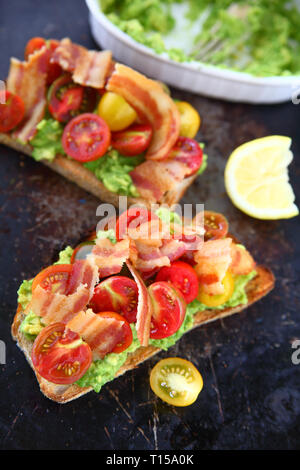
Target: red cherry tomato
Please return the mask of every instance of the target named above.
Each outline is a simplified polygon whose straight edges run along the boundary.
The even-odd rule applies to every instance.
[[[5,95],[5,103],[3,104],[0,103],[0,132],[8,132],[18,125],[22,121],[24,117],[25,112],[25,108],[23,100],[18,96],[13,94],[6,90]]]
[[[138,289],[134,280],[124,276],[113,276],[104,280],[95,287],[94,294],[91,300],[90,305],[96,314],[97,313],[105,311],[113,311],[122,315],[130,323],[136,322],[138,298]]]
[[[188,175],[191,175],[197,172],[200,167],[202,163],[203,157],[203,153],[201,148],[198,143],[194,140],[186,137],[179,137],[174,147],[171,149],[166,158],[173,159],[181,162],[186,164],[189,169]]]
[[[192,302],[196,298],[198,294],[199,286],[198,279],[196,273],[192,267],[188,264],[184,262],[180,261],[175,261],[169,266],[162,267],[156,277],[156,281],[165,281],[171,283],[182,295],[187,303]]]
[[[83,376],[88,369],[92,361],[92,353],[88,344],[81,339],[79,335],[66,328],[64,324],[60,323],[55,323],[43,329],[34,342],[31,354],[33,364],[37,372],[45,379],[53,383],[60,384],[69,384],[73,383]]]
[[[38,285],[47,290],[49,290],[54,293],[66,294],[68,289],[68,285],[70,277],[72,270],[72,265],[66,264],[62,264],[58,265],[54,265],[47,268],[42,271],[34,278],[32,286],[32,293]]]
[[[205,231],[204,238],[205,241],[218,239],[226,237],[228,230],[228,222],[226,218],[222,214],[210,211],[204,211],[204,227]]]
[[[153,305],[153,315],[151,321],[150,337],[153,339],[162,339],[170,336],[176,332],[181,326],[185,316],[186,310],[186,303],[181,295],[173,286],[166,282],[160,282],[152,283],[148,289]]]
[[[103,119],[96,115],[91,113],[85,113],[74,118],[68,123],[63,132],[62,143],[64,150],[69,156],[78,161],[85,162],[95,160],[103,156],[106,152],[110,144],[110,131],[107,125]]]
[[[48,94],[48,107],[51,114],[56,120],[64,123],[69,121],[77,115],[87,112],[92,111],[95,107],[97,96],[97,92],[95,89],[88,87],[83,87],[73,82],[70,74],[66,73],[55,80],[49,89]]]
[[[124,323],[123,324],[121,332],[121,337],[118,336],[116,345],[115,346],[112,350],[106,352],[109,353],[109,352],[116,353],[120,353],[127,349],[131,344],[133,340],[132,330],[131,329],[130,325],[126,319],[122,316],[117,313],[113,312],[101,312],[97,315],[99,315],[106,318],[114,318],[119,321]]]
[[[25,60],[28,60],[29,56],[30,55],[41,48],[46,45],[49,50],[49,55],[47,67],[47,84],[49,85],[53,83],[62,73],[62,68],[58,64],[50,62],[53,53],[59,44],[59,40],[46,40],[40,37],[35,37],[30,39],[27,44],[25,50]]]
[[[150,125],[145,124],[135,124],[124,130],[112,133],[112,147],[119,151],[122,155],[129,156],[134,156],[139,154],[145,151],[150,144],[152,136],[152,129]]]
[[[46,41],[44,38],[40,37],[35,37],[33,38],[32,38],[27,42],[24,55],[25,55],[25,60],[28,60],[29,56],[30,55],[34,53],[36,51],[40,49],[44,46],[46,45]]]
[[[128,234],[128,229],[136,229],[142,224],[148,221],[149,222],[152,220],[159,220],[159,217],[154,213],[143,207],[131,207],[126,211],[121,214],[118,219],[116,225],[116,237],[118,241],[125,238]]]

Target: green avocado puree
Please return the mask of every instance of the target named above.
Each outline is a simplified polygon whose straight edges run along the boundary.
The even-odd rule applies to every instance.
[[[300,14],[296,0],[256,0],[252,2],[248,0],[214,0],[99,0],[99,6],[111,22],[138,42],[152,49],[157,53],[178,62],[192,62],[201,66],[201,60],[206,63],[247,73],[256,76],[280,76],[300,74]],[[211,41],[218,42],[218,47],[201,58],[201,53],[207,48]]]

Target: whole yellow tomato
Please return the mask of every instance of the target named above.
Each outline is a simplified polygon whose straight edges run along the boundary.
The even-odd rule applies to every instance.
[[[137,115],[134,109],[127,103],[123,97],[115,93],[111,92],[105,92],[101,98],[99,103],[97,112],[99,116],[105,120],[109,127],[111,131],[120,131],[128,127],[137,119]]]

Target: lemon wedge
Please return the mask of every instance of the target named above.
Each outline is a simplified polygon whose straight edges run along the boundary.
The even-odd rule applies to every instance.
[[[237,148],[230,156],[225,169],[225,185],[227,193],[234,205],[247,214],[258,219],[279,219],[290,218],[298,215],[299,211],[297,207],[294,203],[295,197],[293,190],[289,182],[288,171],[287,167],[293,159],[293,155],[290,149],[291,141],[290,137],[280,136],[270,136],[257,139],[244,144]]]

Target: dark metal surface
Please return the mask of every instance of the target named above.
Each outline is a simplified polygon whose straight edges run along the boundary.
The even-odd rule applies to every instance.
[[[299,175],[300,165],[299,107],[290,103],[276,106],[256,106],[233,104],[211,100],[175,90],[173,96],[192,102],[200,111],[203,121],[200,138],[208,145],[209,163],[207,171],[188,191],[182,202],[206,202],[206,207],[226,212],[233,232],[250,248],[258,260],[272,267],[277,277],[275,290],[265,299],[241,314],[206,326],[186,335],[176,346],[159,357],[176,355],[192,360],[203,374],[204,388],[197,402],[186,409],[169,407],[154,396],[149,387],[149,372],[157,357],[104,387],[100,394],[92,393],[67,405],[56,405],[41,395],[32,371],[10,337],[10,326],[16,307],[16,291],[22,279],[30,277],[54,260],[59,250],[67,244],[75,244],[97,220],[95,213],[99,201],[38,163],[5,147],[0,147],[1,214],[0,229],[0,290],[0,337],[7,345],[7,364],[0,367],[0,446],[4,449],[290,449],[299,448],[300,404],[300,366],[293,365],[291,359],[291,341],[300,337],[299,256],[299,220],[264,222],[251,219],[234,208],[225,194],[223,179],[225,160],[236,146],[250,139],[271,134],[290,135],[293,139],[294,161],[290,168],[291,179],[299,201],[300,193]],[[22,57],[25,42],[32,36],[62,37],[68,36],[88,47],[95,47],[88,28],[88,13],[83,1],[8,1],[0,0],[0,35],[1,52],[0,79],[5,79],[10,56]]]

